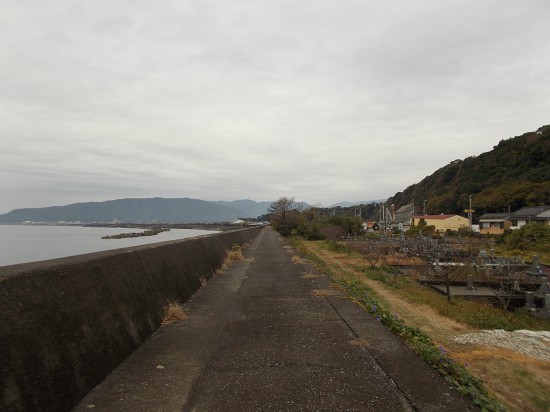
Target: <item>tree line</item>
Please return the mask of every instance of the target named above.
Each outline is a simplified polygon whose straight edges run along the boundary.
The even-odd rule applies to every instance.
[[[388,234],[364,233],[363,224],[366,215],[376,219],[372,214],[376,214],[379,204],[364,205],[348,208],[325,208],[314,206],[304,208],[291,197],[284,196],[278,199],[271,204],[268,210],[269,215],[265,217],[271,221],[272,227],[284,236],[300,236],[309,240],[326,240],[337,241],[347,237],[376,237]],[[534,255],[538,255],[546,263],[550,262],[550,226],[546,226],[535,223],[530,223],[520,229],[516,230],[508,230],[502,235],[492,235],[488,238],[495,244],[497,251],[504,255],[511,255],[522,256],[528,260]],[[408,238],[415,238],[419,236],[439,239],[440,235],[436,233],[435,227],[426,225],[422,219],[417,225],[413,225],[408,231],[402,234]],[[480,237],[480,235],[468,230],[460,230],[456,232],[448,231],[445,237]],[[362,209],[361,214],[357,215],[358,209]],[[399,232],[395,236],[402,236]]]
[[[363,233],[362,220],[361,216],[351,215],[350,208],[342,208],[337,212],[337,208],[329,208],[329,209],[313,206],[303,209],[299,203],[295,202],[294,198],[283,196],[272,203],[268,209],[269,215],[273,228],[284,236],[294,235],[301,236],[309,240],[335,239],[350,235],[357,235]],[[373,205],[373,209],[377,206]]]

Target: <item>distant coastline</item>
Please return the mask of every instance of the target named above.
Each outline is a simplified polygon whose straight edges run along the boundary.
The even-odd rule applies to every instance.
[[[117,228],[145,229],[147,230],[170,229],[188,229],[195,230],[218,231],[226,231],[239,229],[245,226],[249,226],[247,224],[223,223],[196,223],[190,224],[186,223],[174,224],[154,224],[132,223],[94,223],[92,224],[82,224],[83,227],[94,227]]]

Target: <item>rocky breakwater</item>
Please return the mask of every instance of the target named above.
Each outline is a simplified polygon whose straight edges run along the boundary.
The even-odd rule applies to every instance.
[[[123,233],[115,235],[110,235],[101,237],[101,239],[121,239],[138,237],[149,236],[154,236],[166,231],[170,231],[170,229],[168,228],[154,228],[152,229],[148,229],[142,232],[135,232]]]

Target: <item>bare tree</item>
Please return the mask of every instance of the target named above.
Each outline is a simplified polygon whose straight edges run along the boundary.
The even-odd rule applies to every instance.
[[[400,247],[400,245],[393,245],[388,248],[388,260],[387,264],[390,269],[392,273],[399,274],[403,265],[410,259],[407,254],[408,250],[404,247]]]
[[[364,240],[366,241],[354,242],[347,242],[347,246],[351,249],[356,251],[360,253],[364,259],[368,262],[369,266],[373,269],[383,267],[385,260],[385,252],[384,248],[379,240],[369,239]]]
[[[272,215],[272,223],[275,229],[279,231],[283,234],[288,234],[292,228],[297,222],[297,217],[296,215],[299,209],[299,205],[295,203],[294,198],[286,197],[281,197],[272,203],[268,209],[268,213]]]
[[[422,276],[437,284],[439,284],[445,287],[445,293],[449,303],[452,297],[450,287],[458,278],[466,278],[471,266],[472,258],[472,254],[470,245],[451,245],[447,242],[443,243],[433,242],[423,249],[423,253],[420,257],[429,264],[420,267]]]
[[[489,257],[484,250],[479,254],[475,266],[478,276],[485,278],[496,297],[504,310],[508,310],[511,300],[520,290],[520,285],[526,275],[526,269],[524,265],[516,259],[503,257],[495,257],[492,253]]]

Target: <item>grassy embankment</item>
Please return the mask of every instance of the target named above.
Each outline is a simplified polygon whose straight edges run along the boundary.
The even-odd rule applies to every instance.
[[[380,270],[372,270],[359,256],[324,241],[307,241],[293,238],[292,244],[315,264],[322,272],[326,273],[357,302],[393,331],[407,341],[420,356],[441,373],[464,394],[472,397],[484,410],[503,410],[502,405],[510,411],[547,411],[550,404],[550,363],[499,347],[457,343],[452,339],[457,335],[479,331],[483,329],[507,329],[550,330],[550,321],[533,318],[519,311],[515,313],[505,312],[486,304],[457,299],[448,304],[446,297],[420,285],[409,277],[391,275]]]

